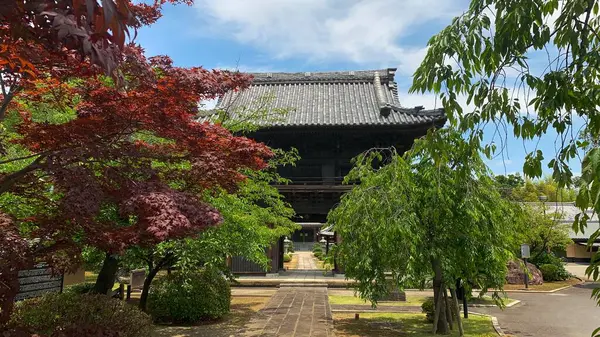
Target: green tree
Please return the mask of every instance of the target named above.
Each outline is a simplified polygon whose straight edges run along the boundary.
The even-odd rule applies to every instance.
[[[265,253],[266,249],[275,243],[282,236],[290,235],[298,227],[291,219],[295,212],[284,200],[275,187],[270,184],[274,182],[282,183],[283,181],[274,171],[275,167],[283,164],[279,159],[271,162],[271,171],[249,172],[249,179],[240,185],[235,194],[223,190],[207,193],[205,200],[219,211],[224,221],[217,227],[207,229],[196,236],[178,240],[163,242],[154,247],[144,249],[137,247],[128,251],[122,259],[122,264],[147,266],[148,271],[140,301],[140,308],[145,310],[149,287],[160,269],[175,268],[183,273],[194,272],[201,268],[217,269],[232,278],[226,259],[239,256],[263,266],[266,271],[269,260]],[[290,159],[289,154],[284,154],[284,158]]]
[[[539,198],[541,194],[536,186],[531,180],[527,180],[523,185],[517,188],[513,189],[511,197],[514,200],[522,202],[539,202]]]
[[[543,179],[535,181],[528,179],[526,181],[522,186],[513,189],[512,193],[512,197],[514,200],[528,202],[538,202],[541,195],[547,197],[547,202],[575,202],[577,192],[574,189],[566,187],[559,187],[557,182],[552,177],[548,176]]]
[[[450,313],[458,307],[447,302],[446,289],[450,288],[453,294],[457,279],[468,280],[468,287],[474,286],[485,291],[490,288],[501,290],[505,282],[506,263],[512,256],[516,245],[514,233],[520,214],[520,207],[501,197],[490,171],[483,162],[477,150],[464,141],[459,133],[449,130],[439,130],[428,134],[425,139],[417,141],[412,149],[402,157],[392,149],[386,152],[370,151],[358,157],[346,181],[356,180],[361,182],[344,196],[339,206],[330,213],[329,220],[343,239],[338,248],[338,253],[345,267],[346,275],[359,281],[357,287],[362,297],[376,303],[387,290],[389,279],[401,288],[433,277],[436,312],[433,331],[439,333],[448,333]],[[389,163],[381,167],[375,163],[383,161]]]
[[[266,270],[270,261],[265,253],[280,237],[289,235],[299,227],[290,219],[296,214],[273,184],[285,184],[289,181],[281,177],[277,172],[277,167],[295,164],[299,157],[295,149],[288,150],[272,149],[274,157],[270,159],[268,168],[260,171],[248,170],[243,172],[248,178],[238,186],[234,194],[222,189],[207,191],[202,199],[216,208],[223,217],[223,221],[218,227],[210,228],[191,237],[180,240],[166,241],[153,247],[145,248],[136,247],[128,251],[121,260],[121,266],[145,266],[148,270],[141,296],[139,306],[145,311],[150,286],[155,277],[161,269],[177,268],[180,273],[196,272],[200,268],[209,268],[216,269],[233,279],[227,264],[228,258],[239,256],[260,265]],[[257,130],[261,127],[260,121],[272,122],[283,117],[287,113],[288,109],[271,109],[269,104],[273,101],[271,96],[259,99],[255,109],[244,108],[236,111],[201,112],[201,117],[222,125],[232,132],[243,134],[248,134]]]
[[[526,221],[522,222],[523,227],[516,230],[522,235],[521,242],[529,244],[531,253],[531,259],[533,263],[543,255],[565,250],[572,241],[569,236],[569,231],[567,227],[559,221],[563,215],[558,213],[544,211],[543,207],[540,203],[539,207],[527,205],[523,206],[525,214]]]
[[[568,163],[583,157],[578,189],[577,205],[582,211],[573,224],[575,230],[584,231],[589,217],[584,211],[591,206],[596,214],[600,209],[600,150],[597,145],[600,138],[600,63],[600,6],[597,0],[472,0],[467,10],[439,33],[430,39],[426,56],[414,76],[412,92],[433,91],[438,95],[447,114],[451,125],[466,133],[470,143],[476,147],[482,146],[487,155],[492,155],[496,148],[493,143],[483,144],[482,126],[486,124],[509,125],[515,136],[527,140],[542,136],[550,129],[556,132],[556,153],[544,153],[539,149],[535,149],[526,155],[523,171],[529,177],[541,177],[544,157],[552,158],[548,163],[553,178],[561,188],[567,186],[572,182],[573,173]],[[595,255],[587,273],[598,281],[600,273],[600,253]],[[600,234],[599,230],[590,234],[590,246]],[[468,107],[463,107],[458,101],[465,96]],[[592,293],[600,303],[600,288]],[[575,126],[581,122],[584,127]]]
[[[496,175],[494,178],[498,185],[498,187],[502,196],[509,199],[512,198],[513,190],[520,187],[524,186],[524,181],[520,174],[510,174],[506,176],[504,175]]]

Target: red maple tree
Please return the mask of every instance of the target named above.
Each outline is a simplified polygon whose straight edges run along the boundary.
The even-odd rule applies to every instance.
[[[101,72],[109,75],[123,84],[123,74],[117,70],[127,38],[132,42],[138,28],[144,25],[150,25],[160,18],[163,5],[167,3],[175,4],[179,3],[192,4],[192,0],[156,0],[152,3],[134,3],[128,0],[52,0],[0,0],[0,86],[2,90],[0,94],[0,121],[4,119],[5,114],[17,93],[41,77],[59,80],[75,75],[80,76],[89,76]]]
[[[12,71],[34,75],[38,67],[33,60],[41,58],[35,56],[34,52],[23,47],[37,46],[49,53],[65,56],[76,54],[99,66],[109,74],[115,70],[120,57],[119,52],[124,47],[127,36],[134,35],[137,28],[154,23],[161,15],[162,6],[166,3],[183,3],[191,5],[193,0],[156,0],[152,3],[134,3],[128,0],[56,0],[52,1],[40,0],[0,0],[0,67],[8,67]]]
[[[257,170],[264,168],[271,153],[266,146],[243,137],[234,136],[220,126],[195,121],[200,101],[217,97],[230,90],[238,90],[249,85],[251,77],[239,73],[175,67],[169,58],[163,56],[146,59],[141,48],[129,44],[122,49],[119,70],[127,80],[126,86],[118,86],[107,76],[88,70],[95,65],[83,63],[79,65],[82,76],[69,72],[72,82],[59,82],[52,76],[33,80],[18,93],[14,100],[28,102],[27,106],[16,107],[23,119],[18,128],[19,137],[14,142],[28,149],[30,163],[18,171],[0,176],[0,193],[9,192],[43,200],[49,206],[42,213],[26,220],[32,225],[30,237],[40,241],[25,248],[12,222],[6,221],[2,231],[9,229],[17,236],[7,242],[12,248],[0,248],[0,260],[19,253],[31,263],[37,258],[48,262],[56,269],[64,270],[77,265],[82,245],[92,245],[107,252],[107,257],[121,252],[132,245],[145,246],[192,235],[221,221],[219,213],[200,199],[201,193],[215,187],[234,189],[245,177],[241,172],[246,169]],[[52,108],[73,104],[76,112],[69,121],[62,123],[35,122],[28,108],[37,104]],[[97,284],[97,291],[104,292],[111,287],[116,265],[109,264]],[[0,286],[0,303],[5,314],[5,305],[14,299],[15,288]],[[4,263],[0,268],[0,282],[14,284],[14,268],[6,271]],[[49,188],[54,197],[48,199]]]

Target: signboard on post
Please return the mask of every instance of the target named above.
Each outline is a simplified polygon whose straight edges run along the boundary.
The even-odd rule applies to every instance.
[[[530,258],[530,248],[528,244],[522,244],[521,247],[521,257],[524,259]]]
[[[53,275],[51,269],[46,265],[41,264],[35,267],[34,269],[22,270],[18,272],[19,288],[19,292],[14,299],[18,301],[30,298],[42,296],[43,294],[51,292],[62,292],[63,286],[63,275]]]
[[[137,269],[139,270],[135,270],[131,271],[130,282],[131,288],[135,290],[142,289],[143,287],[146,276],[146,272],[145,269]]]

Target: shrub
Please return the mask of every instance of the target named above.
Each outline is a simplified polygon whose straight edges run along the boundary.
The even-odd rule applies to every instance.
[[[79,284],[75,284],[65,287],[64,291],[68,293],[81,294],[85,294],[90,293],[93,289],[95,284],[93,283],[77,283]]]
[[[316,243],[314,244],[312,249],[313,253],[318,252],[323,252],[323,249],[321,245],[322,244]]]
[[[283,258],[284,262],[289,262],[293,259],[292,258],[291,254],[284,254]]]
[[[38,298],[30,299],[18,303],[11,317],[10,326],[20,329],[25,329],[35,334],[58,336],[74,336],[71,332],[75,333],[79,329],[88,329],[85,331],[98,331],[99,336],[141,337],[147,336],[151,333],[152,325],[150,317],[141,311],[135,306],[127,304],[126,302],[111,298],[105,295],[89,294],[78,294],[70,292],[60,294],[52,293]]]
[[[542,274],[544,281],[556,281],[560,280],[559,275],[559,269],[556,265],[552,264],[544,264],[540,266],[540,270]]]
[[[225,278],[217,271],[211,270],[205,270],[192,273],[174,273],[155,281],[150,289],[148,300],[148,311],[157,322],[170,323],[193,323],[205,319],[219,319],[229,312],[231,292],[229,284]]]
[[[290,241],[288,251],[291,253],[295,252],[294,247],[293,241]]]
[[[536,264],[540,269],[543,275],[544,281],[560,281],[569,279],[572,275],[567,271],[562,260],[558,257],[551,253],[550,254],[544,253],[534,258],[532,263]],[[546,265],[551,265],[555,267],[543,267]],[[545,272],[543,268],[547,269]]]
[[[426,317],[428,321],[433,322],[435,314],[434,303],[434,299],[433,297],[429,297],[421,304],[422,312],[426,314]]]
[[[550,276],[552,279],[552,281],[556,281],[567,280],[573,276],[566,270],[563,260],[552,253],[544,253],[534,259],[532,259],[532,263],[538,266],[542,272],[545,281],[551,281],[550,279],[546,279],[545,273],[541,270],[543,265],[552,265],[556,267],[556,271],[555,275]],[[549,271],[549,273],[553,274],[553,271]]]

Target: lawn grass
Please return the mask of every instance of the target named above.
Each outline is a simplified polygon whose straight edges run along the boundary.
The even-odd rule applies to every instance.
[[[432,324],[427,321],[424,314],[373,313],[362,313],[359,320],[354,320],[354,314],[334,314],[334,324],[336,337],[374,336],[381,337],[396,337],[400,336],[421,337],[436,336],[431,333]],[[497,335],[492,325],[490,317],[472,315],[467,319],[463,319],[464,328],[466,337],[496,337]],[[458,330],[455,325],[455,328],[449,336],[458,336]]]
[[[353,296],[329,295],[329,303],[332,305],[370,305],[371,303],[358,297]],[[427,297],[425,296],[410,296],[410,294],[407,294],[407,301],[382,301],[378,302],[378,306],[420,306],[424,302]]]
[[[541,285],[529,285],[529,290],[536,291],[550,291],[558,289],[566,286],[570,286],[575,285],[581,283],[580,279],[575,278],[571,278],[571,279],[563,281],[549,282],[545,282]],[[503,287],[505,291],[516,290],[525,290],[525,286],[522,284],[515,285],[513,284],[507,284]]]
[[[201,322],[195,325],[183,326],[156,326],[153,337],[222,337],[236,336],[237,331],[245,325],[257,311],[264,307],[270,298],[268,297],[252,297],[234,296],[231,302],[231,312],[222,319],[217,321]]]
[[[97,278],[98,274],[90,271],[86,271],[85,274],[85,283],[95,283]]]
[[[84,284],[85,283],[95,283],[98,276],[98,274],[90,271],[86,271],[85,274]],[[120,284],[117,282],[114,283],[112,290],[116,290],[118,289]]]

